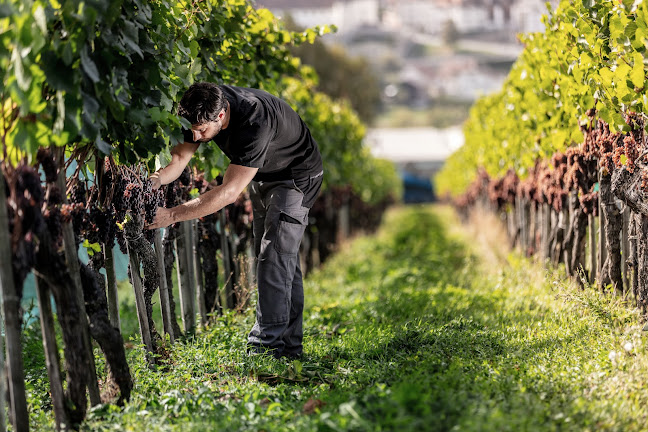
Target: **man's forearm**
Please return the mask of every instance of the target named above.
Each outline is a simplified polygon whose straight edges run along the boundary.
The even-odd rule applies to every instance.
[[[174,158],[171,163],[157,172],[161,185],[165,185],[170,183],[177,179],[182,173],[186,165],[184,167],[180,161]]]
[[[187,142],[176,145],[171,151],[171,162],[166,167],[159,170],[154,174],[160,182],[159,186],[168,184],[174,181],[180,176],[198,147],[198,144],[186,143]]]
[[[195,219],[214,213],[226,206],[234,202],[238,195],[230,188],[224,185],[220,185],[205,193],[183,204],[170,209],[172,214],[173,222],[178,222]]]

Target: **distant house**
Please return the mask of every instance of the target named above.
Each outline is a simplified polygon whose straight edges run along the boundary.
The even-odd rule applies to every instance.
[[[398,26],[404,29],[436,35],[440,34],[445,22],[452,21],[460,33],[465,33],[498,29],[503,28],[506,24],[509,14],[509,9],[505,0],[481,1],[439,0],[385,0],[385,7],[392,23],[394,22],[394,16],[398,17]]]
[[[342,34],[346,31],[364,25],[376,25],[380,22],[379,15],[379,0],[257,0],[257,6],[267,8],[279,16],[290,15],[297,24],[304,27],[312,27],[318,25],[326,25],[333,24],[338,27],[338,33]]]
[[[383,15],[386,19],[384,23],[393,28],[398,28],[435,35],[440,34],[444,22],[452,21],[460,33],[471,33],[487,31],[534,32],[544,30],[540,19],[542,15],[547,13],[546,0],[383,0]],[[550,5],[555,8],[558,4],[558,0],[549,0]]]
[[[546,3],[548,2],[537,0],[517,0],[512,6],[511,12],[512,20],[512,24],[515,31],[522,33],[539,32],[543,32],[545,28],[541,20],[542,15],[546,15],[548,13]],[[550,0],[549,3],[552,9],[556,8],[558,4],[558,0]]]

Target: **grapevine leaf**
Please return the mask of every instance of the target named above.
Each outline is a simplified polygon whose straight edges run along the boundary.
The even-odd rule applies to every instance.
[[[95,83],[99,82],[100,80],[99,72],[96,65],[88,55],[88,47],[84,46],[80,52],[81,64],[82,67],[87,76]]]
[[[30,76],[26,75],[22,59],[20,54],[21,50],[19,49],[14,49],[12,55],[12,62],[14,70],[14,74],[19,87],[22,91],[27,91],[32,81]]]
[[[615,14],[613,14],[610,20],[609,26],[610,30],[610,40],[616,40],[622,37],[625,33],[625,29],[619,16]]]
[[[33,13],[33,16],[37,26],[43,35],[47,35],[48,33],[47,28],[47,24],[46,20],[45,11],[43,7],[39,5]]]
[[[644,84],[645,75],[644,74],[644,70],[643,57],[640,53],[636,52],[633,55],[634,65],[630,74],[630,78],[635,87],[639,88],[643,88]]]
[[[97,137],[95,141],[95,145],[97,149],[103,153],[108,156],[111,154],[112,149],[110,145],[99,137]]]
[[[41,66],[46,76],[49,85],[56,90],[62,90],[68,92],[73,92],[75,88],[74,83],[75,75],[75,71],[70,69],[51,51],[46,51],[41,54]]]

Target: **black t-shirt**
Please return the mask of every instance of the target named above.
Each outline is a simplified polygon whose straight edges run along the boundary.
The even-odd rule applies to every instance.
[[[262,90],[224,85],[219,85],[229,103],[230,117],[228,126],[216,135],[213,140],[228,157],[233,164],[256,168],[259,168],[254,181],[272,181],[301,179],[319,175],[323,170],[321,156],[316,143],[312,137],[308,128],[296,112],[284,101]],[[184,137],[186,142],[194,143],[191,131],[184,130]]]

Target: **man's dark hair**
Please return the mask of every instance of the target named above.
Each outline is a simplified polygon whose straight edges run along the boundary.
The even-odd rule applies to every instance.
[[[220,88],[215,84],[207,82],[199,82],[190,86],[180,100],[178,108],[178,114],[188,120],[192,125],[201,124],[216,120],[220,111],[227,108],[227,102]]]

